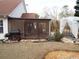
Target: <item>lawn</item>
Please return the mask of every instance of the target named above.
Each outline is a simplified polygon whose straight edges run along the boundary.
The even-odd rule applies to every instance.
[[[32,42],[28,42],[24,41],[23,42],[15,43],[10,43],[8,44],[4,43],[0,43],[0,59],[44,59],[44,57],[47,53],[51,51],[60,49],[61,50],[71,50],[78,51],[79,49],[79,45],[72,44],[68,43],[56,42],[34,42],[36,43]]]

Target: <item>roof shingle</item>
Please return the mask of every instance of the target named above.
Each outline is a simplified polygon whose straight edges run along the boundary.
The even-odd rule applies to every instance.
[[[10,14],[16,7],[21,1],[22,0],[0,0],[0,15],[2,15],[6,16]]]
[[[21,18],[30,19],[39,19],[39,15],[35,13],[23,13],[21,17]]]

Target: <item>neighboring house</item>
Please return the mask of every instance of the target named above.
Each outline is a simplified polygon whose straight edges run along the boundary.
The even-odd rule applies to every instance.
[[[15,17],[16,19],[16,17],[19,18],[20,18],[23,13],[26,13],[26,10],[25,5],[23,0],[0,0],[0,39],[5,39],[5,34],[8,33],[9,29],[8,30],[9,26],[9,22],[8,17]]]

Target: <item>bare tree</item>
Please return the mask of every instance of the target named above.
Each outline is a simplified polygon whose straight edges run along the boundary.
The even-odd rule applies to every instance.
[[[55,6],[51,8],[47,7],[46,6],[43,10],[43,16],[41,18],[47,19],[51,19],[50,24],[51,31],[55,31],[54,32],[59,30],[59,25],[58,18],[59,20],[58,16],[59,18],[59,12],[60,14],[59,8],[56,6]]]
[[[59,31],[59,20],[61,20],[61,18],[71,16],[73,15],[73,12],[69,10],[68,6],[66,5],[61,8],[56,7],[58,6],[51,7],[53,8],[45,7],[43,10],[43,12],[44,16],[43,14],[42,18],[51,19],[50,25],[51,29],[51,31]]]
[[[60,19],[60,33],[64,32],[65,33],[70,32],[70,31],[73,26],[72,25],[74,24],[74,23],[69,20],[73,20],[74,19],[73,14],[74,12],[73,11],[69,9],[67,5],[66,5],[62,7],[62,10],[60,14],[59,13]],[[74,22],[76,23],[75,20]],[[72,22],[73,24],[71,25]],[[77,27],[75,25],[74,26]],[[73,31],[73,30],[72,29],[72,31]]]
[[[57,21],[59,14],[59,8],[56,6],[51,8],[47,7],[44,7],[43,10],[43,15],[40,17],[45,18],[55,20],[56,19]]]
[[[74,11],[69,9],[68,6],[69,5],[64,5],[62,8],[61,13],[59,15],[60,18],[64,18],[62,17],[66,18],[64,17],[74,16]]]

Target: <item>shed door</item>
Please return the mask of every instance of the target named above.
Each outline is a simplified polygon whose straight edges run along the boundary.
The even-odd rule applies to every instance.
[[[24,29],[25,27],[24,31],[25,37],[28,38],[37,38],[38,35],[37,34],[38,30],[37,32],[37,22],[25,22]]]

